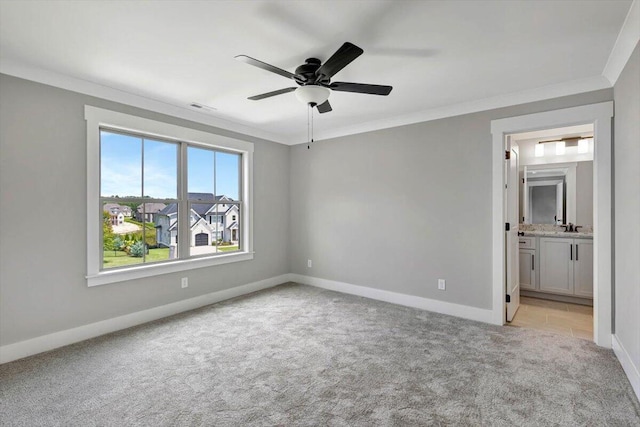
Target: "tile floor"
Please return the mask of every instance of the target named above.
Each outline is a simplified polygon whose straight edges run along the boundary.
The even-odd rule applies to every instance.
[[[588,306],[559,302],[528,297],[521,297],[520,302],[520,306],[513,320],[509,325],[556,332],[563,335],[589,340],[593,340],[593,308]]]

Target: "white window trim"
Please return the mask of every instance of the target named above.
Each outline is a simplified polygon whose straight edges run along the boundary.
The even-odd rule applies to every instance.
[[[94,286],[199,268],[249,260],[253,259],[253,153],[254,147],[252,143],[218,135],[96,107],[85,105],[85,119],[87,124],[87,286]],[[242,154],[242,208],[246,214],[241,217],[243,231],[242,235],[242,251],[227,254],[171,261],[149,265],[137,265],[124,269],[100,271],[100,220],[101,216],[99,200],[100,194],[100,126],[129,132],[140,133],[164,139],[186,142],[206,147],[235,151]]]

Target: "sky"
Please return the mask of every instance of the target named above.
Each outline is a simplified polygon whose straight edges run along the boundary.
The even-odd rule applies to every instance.
[[[160,141],[133,136],[101,131],[101,196],[138,197],[146,196],[161,199],[177,199],[177,158],[179,145],[175,143]],[[188,191],[224,195],[235,200],[239,200],[239,163],[240,155],[213,151],[190,146],[187,151],[188,173]],[[144,144],[144,160],[142,154]]]

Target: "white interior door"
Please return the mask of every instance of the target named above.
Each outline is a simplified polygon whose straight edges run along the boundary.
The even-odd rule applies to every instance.
[[[519,220],[518,205],[519,179],[518,175],[519,167],[519,152],[517,144],[513,142],[507,137],[506,145],[507,149],[510,153],[510,158],[506,160],[505,170],[506,174],[505,209],[505,214],[506,220],[509,224],[509,230],[505,232],[505,249],[506,281],[505,285],[506,303],[506,321],[511,322],[519,307],[519,252],[518,229]]]

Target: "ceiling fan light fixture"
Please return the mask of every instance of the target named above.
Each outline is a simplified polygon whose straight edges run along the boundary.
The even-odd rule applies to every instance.
[[[295,94],[298,100],[306,104],[311,104],[320,105],[324,103],[328,98],[330,94],[330,90],[324,87],[316,85],[306,85],[298,87],[295,91]]]

